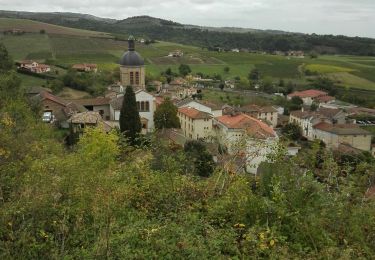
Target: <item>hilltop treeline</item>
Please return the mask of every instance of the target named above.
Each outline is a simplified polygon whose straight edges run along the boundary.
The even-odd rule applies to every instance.
[[[152,140],[146,147],[129,147],[117,132],[107,134],[98,129],[88,129],[74,148],[67,149],[60,139],[60,132],[40,122],[41,110],[26,99],[6,50],[0,45],[0,259],[148,259],[152,258],[173,259],[213,259],[229,258],[252,259],[371,259],[375,254],[375,200],[364,197],[367,189],[375,183],[375,166],[371,157],[357,160],[351,156],[335,162],[333,155],[316,143],[311,149],[294,159],[287,158],[282,150],[275,152],[273,165],[258,178],[252,175],[236,175],[219,168],[209,177],[201,177],[190,170],[192,161],[186,158],[182,148]]]
[[[72,19],[72,14],[56,13],[33,13],[13,12],[1,11],[0,17],[31,19],[44,22],[70,27],[107,32],[117,34],[134,34],[135,36],[147,38],[155,40],[161,40],[193,45],[208,48],[219,47],[227,49],[238,48],[242,48],[252,50],[272,52],[275,51],[302,50],[308,52],[314,51],[324,54],[335,54],[364,55],[375,56],[375,39],[357,37],[353,37],[294,33],[289,33],[255,30],[252,32],[241,33],[231,32],[216,31],[212,29],[208,30],[201,28],[193,28],[171,21],[144,16],[134,17],[119,21],[85,16],[85,15],[76,14]]]

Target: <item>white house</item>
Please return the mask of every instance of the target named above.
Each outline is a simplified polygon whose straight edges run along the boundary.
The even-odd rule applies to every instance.
[[[306,111],[302,110],[298,111],[291,111],[290,116],[289,122],[294,123],[300,126],[302,130],[302,135],[310,140],[314,140],[313,126],[319,123],[324,122],[332,124],[346,124],[346,115],[341,109],[320,108],[316,111]]]
[[[185,137],[196,140],[199,139],[207,139],[212,133],[212,117],[210,113],[203,112],[191,107],[183,107],[178,109],[178,117],[180,121],[181,128]]]
[[[259,166],[263,162],[267,162],[268,160],[267,156],[274,150],[278,141],[278,137],[275,131],[270,126],[259,120],[248,115],[240,113],[241,114],[226,115],[214,118],[213,125],[214,131],[215,131],[220,143],[228,148],[228,153],[234,156],[243,156],[245,164],[246,171],[252,173],[256,174]]]
[[[310,90],[301,91],[297,91],[292,93],[287,96],[287,99],[290,100],[294,97],[298,97],[301,98],[304,104],[309,106],[313,104],[314,102],[319,103],[326,103],[331,101],[335,99],[334,98],[329,96],[327,92],[322,91],[313,89],[308,89]]]
[[[156,109],[156,98],[152,95],[143,90],[139,90],[135,92],[137,105],[142,124],[142,133],[151,132],[154,130],[154,113]],[[110,106],[111,120],[118,122],[120,117],[120,113],[122,106],[123,100],[123,96],[124,95],[120,94],[110,102]]]
[[[252,104],[250,105],[244,106],[240,108],[240,111],[253,117],[261,120],[272,125],[274,127],[276,127],[278,122],[278,110],[271,106],[266,106],[262,107]]]

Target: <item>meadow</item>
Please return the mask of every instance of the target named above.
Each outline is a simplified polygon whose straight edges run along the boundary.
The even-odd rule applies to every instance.
[[[177,73],[180,63],[189,64],[193,73],[200,72],[207,75],[220,74],[223,79],[232,79],[236,77],[247,77],[250,71],[255,68],[259,70],[263,78],[268,78],[276,82],[280,80],[297,82],[301,84],[307,84],[307,80],[302,71],[307,70],[319,73],[337,81],[341,85],[346,88],[370,90],[375,90],[375,57],[345,56],[334,56],[322,55],[315,59],[309,57],[301,58],[292,58],[283,56],[247,53],[223,52],[213,52],[197,47],[167,42],[160,42],[148,45],[137,43],[136,49],[145,59],[147,73],[152,76],[158,76],[169,67]],[[7,35],[1,35],[0,40],[8,49],[14,59],[54,60],[54,63],[69,66],[75,63],[88,62],[98,64],[101,70],[111,70],[117,67],[117,63],[121,56],[127,48],[127,41],[117,41],[111,38],[99,38],[104,34],[88,31],[59,27],[51,33],[42,34],[38,33],[28,33],[19,36]],[[0,19],[0,29],[9,27],[13,23],[15,28],[21,22],[10,19]],[[180,58],[167,57],[169,52],[175,50],[180,50],[184,51],[184,56]],[[34,22],[32,27],[40,28],[45,24]],[[224,71],[224,67],[229,67],[229,72]]]

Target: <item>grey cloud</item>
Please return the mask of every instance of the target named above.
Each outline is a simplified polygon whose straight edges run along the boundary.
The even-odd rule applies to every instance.
[[[121,19],[137,15],[149,15],[172,20],[183,23],[212,26],[232,26],[265,29],[275,29],[300,32],[327,34],[342,34],[346,35],[375,37],[375,21],[373,17],[375,13],[375,0],[369,0],[264,0],[223,0],[219,1],[211,0],[110,0],[51,0],[47,1],[43,0],[0,0],[0,8],[6,10],[41,11],[49,12],[56,11],[80,12],[105,17]]]

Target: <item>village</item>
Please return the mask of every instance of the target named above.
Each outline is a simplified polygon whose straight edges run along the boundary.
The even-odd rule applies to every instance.
[[[217,148],[210,150],[216,163],[225,165],[231,157],[231,170],[238,172],[246,172],[256,174],[261,163],[268,161],[268,156],[281,142],[286,148],[289,156],[295,156],[303,146],[303,142],[319,140],[330,150],[348,154],[359,154],[367,152],[375,156],[375,147],[371,133],[361,128],[362,125],[374,125],[375,121],[357,119],[363,117],[374,118],[375,110],[356,106],[337,100],[324,91],[313,89],[292,92],[283,98],[288,101],[300,102],[299,108],[286,115],[284,107],[275,105],[261,106],[254,104],[234,105],[213,103],[199,98],[204,87],[201,83],[206,80],[198,76],[177,77],[168,83],[157,81],[151,81],[152,92],[147,91],[145,78],[146,70],[144,61],[140,54],[135,51],[135,39],[130,36],[128,50],[120,60],[120,81],[109,85],[103,96],[79,99],[65,99],[54,95],[50,89],[41,87],[33,87],[27,92],[30,99],[41,104],[43,111],[43,121],[59,128],[69,129],[70,134],[81,134],[85,128],[100,126],[107,132],[120,128],[119,121],[126,86],[133,86],[142,127],[142,134],[162,133],[161,137],[169,142],[183,146],[189,140],[199,140],[212,147],[225,147],[225,154],[219,152]],[[166,129],[156,129],[154,119],[155,111],[167,100],[171,101],[178,109],[177,115],[180,123],[180,128]],[[17,62],[18,68],[36,73],[45,73],[50,71],[50,66],[30,60]],[[97,73],[97,64],[74,64],[71,69],[84,73]],[[302,137],[294,140],[285,129],[293,125]],[[170,52],[170,57],[180,57],[184,54],[178,50]],[[225,89],[233,90],[233,85],[226,83]]]
[[[4,1],[0,16],[0,259],[375,259],[375,41],[375,19],[369,19],[375,10],[375,5],[367,1],[276,1],[111,1]]]

